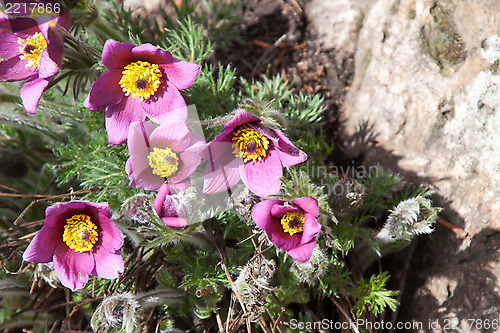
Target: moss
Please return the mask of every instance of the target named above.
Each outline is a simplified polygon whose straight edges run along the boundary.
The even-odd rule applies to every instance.
[[[435,61],[445,75],[455,70],[455,67],[464,62],[467,55],[467,51],[462,39],[453,20],[453,14],[449,8],[450,4],[446,5],[437,2],[431,7],[430,12],[434,19],[433,21],[422,28],[422,37],[427,48],[428,53]]]

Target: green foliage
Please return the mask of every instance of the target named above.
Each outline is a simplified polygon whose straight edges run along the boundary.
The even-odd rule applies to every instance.
[[[330,270],[335,270],[335,273],[330,272],[324,276],[317,279],[315,286],[311,288],[314,294],[317,299],[321,299],[330,296],[336,296],[341,294],[344,292],[344,288],[350,284],[350,272],[346,268],[343,262],[338,259],[336,255],[332,255],[329,262],[330,266]]]
[[[203,117],[204,123],[210,123],[212,119],[224,113],[228,113],[234,109],[236,105],[233,95],[234,95],[233,88],[235,71],[229,65],[225,67],[221,65],[215,66],[211,64],[204,64],[196,83],[190,89],[191,95],[186,97],[186,103],[190,105],[196,105]],[[210,133],[206,133],[208,138]]]
[[[358,181],[365,186],[365,200],[363,206],[363,208],[367,213],[372,215],[378,219],[391,203],[396,192],[400,190],[402,186],[402,180],[398,175],[380,168],[372,169],[364,178],[358,178]]]
[[[86,110],[89,120],[88,124],[89,130],[75,130],[74,135],[70,136],[67,143],[58,143],[53,145],[53,151],[61,160],[57,167],[58,175],[58,181],[60,184],[71,181],[75,178],[80,179],[80,187],[93,190],[87,197],[97,201],[108,201],[112,207],[118,208],[124,200],[138,191],[128,185],[128,176],[125,170],[125,163],[128,158],[128,148],[124,145],[116,146],[112,146],[108,144],[105,128],[95,129],[95,126],[100,122],[95,113]],[[94,118],[94,122],[90,119]]]
[[[291,90],[287,83],[278,75],[276,75],[271,78],[264,76],[261,82],[256,80],[250,82],[242,77],[240,80],[242,86],[238,94],[238,98],[240,103],[247,99],[258,101],[268,101],[272,100],[271,106],[282,111],[284,109],[286,100],[292,95]]]
[[[383,312],[386,307],[388,307],[393,311],[395,311],[398,303],[394,298],[399,292],[385,289],[386,283],[389,277],[386,272],[380,273],[382,274],[372,276],[369,282],[365,282],[364,278],[360,280],[358,288],[351,291],[354,297],[358,299],[354,307],[357,312],[356,314],[358,317],[368,310],[377,315]]]
[[[179,22],[177,29],[169,31],[167,42],[162,42],[162,46],[170,51],[174,57],[191,62],[198,63],[206,57],[212,50],[212,43],[207,38],[203,38],[204,34],[203,28],[193,23],[191,19],[189,18]]]
[[[323,124],[321,115],[326,109],[323,104],[323,99],[320,95],[312,96],[301,93],[297,95],[293,94],[291,88],[285,80],[278,74],[271,78],[264,76],[262,81],[254,81],[250,82],[242,78],[241,83],[242,87],[238,95],[238,99],[242,102],[246,99],[257,101],[272,101],[270,105],[271,107],[281,111],[286,122],[286,129],[291,133],[306,129],[317,129]]]
[[[302,171],[298,173],[294,169],[289,169],[289,173],[291,178],[291,181],[283,180],[282,189],[282,193],[272,197],[279,198],[283,200],[292,201],[296,199],[308,196],[314,198],[318,201],[320,214],[324,214],[336,221],[335,217],[334,217],[328,202],[328,196],[325,192],[324,187],[313,184],[306,172]]]

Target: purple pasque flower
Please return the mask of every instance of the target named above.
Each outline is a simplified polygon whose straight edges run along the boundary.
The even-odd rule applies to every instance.
[[[189,182],[185,182],[176,184],[176,187],[172,189],[166,182],[159,189],[153,203],[154,209],[160,218],[167,226],[175,228],[183,228],[186,226],[188,219],[188,210],[186,206],[181,200],[182,194],[189,186]],[[172,190],[180,194],[172,194]]]
[[[183,181],[192,174],[194,173],[200,162],[200,152],[205,146],[205,142],[201,136],[190,132],[183,122],[171,122],[165,123],[155,128],[151,122],[140,122],[134,122],[130,125],[127,144],[129,149],[130,157],[126,164],[126,170],[131,182],[130,185],[140,189],[153,190],[157,190],[167,181],[172,186]]]
[[[122,143],[127,138],[128,128],[132,122],[143,121],[148,117],[157,122],[170,121],[174,118],[185,123],[187,122],[188,113],[186,103],[178,90],[189,88],[197,77],[200,69],[199,65],[178,60],[168,52],[148,44],[136,46],[126,43],[120,43],[113,40],[107,40],[104,46],[102,57],[103,64],[109,69],[97,79],[84,103],[85,107],[93,111],[106,110],[106,126],[109,144],[116,145]]]
[[[118,278],[125,268],[120,252],[123,242],[122,236],[115,224],[110,220],[111,214],[107,203],[95,203],[79,201],[71,201],[54,205],[47,208],[45,221],[43,226],[33,239],[23,254],[23,260],[32,262],[43,263],[53,262],[56,274],[63,285],[73,290],[80,289],[84,287],[88,281],[88,273],[99,277],[111,279]]]
[[[256,224],[265,232],[269,240],[279,248],[283,249],[293,258],[301,262],[306,262],[310,260],[316,239],[321,227],[317,220],[319,212],[319,208],[317,200],[311,197],[307,196],[292,201],[293,205],[281,200],[267,200],[257,203],[252,209],[251,215]]]
[[[69,16],[65,11],[63,16],[56,16],[53,20],[46,19],[47,14],[32,18],[16,16],[10,17],[0,11],[0,60],[0,82],[5,82],[26,80],[21,89],[20,94],[23,104],[28,112],[34,115],[39,101],[52,76],[59,72],[59,65],[62,59],[63,41],[61,37],[54,29],[54,25],[60,25],[65,28],[69,28]],[[36,4],[33,1],[30,5]]]
[[[292,166],[307,160],[307,155],[291,143],[284,135],[261,124],[261,119],[240,108],[233,118],[224,125],[224,131],[208,144],[208,162],[205,172],[203,192],[208,194],[224,191],[235,185],[241,179],[246,186],[255,194],[262,197],[277,193],[280,189],[283,172],[282,168]]]

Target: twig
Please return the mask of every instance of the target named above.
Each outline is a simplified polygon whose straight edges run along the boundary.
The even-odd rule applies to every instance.
[[[248,261],[252,261],[253,260],[269,249],[274,247],[274,245],[270,245],[270,246],[263,250],[254,254],[253,257]]]
[[[0,184],[0,188],[3,188],[17,193],[21,193],[21,192],[13,188],[9,187],[5,185]]]
[[[282,306],[281,311],[278,317],[274,323],[272,329],[272,333],[274,333],[278,327],[278,331],[279,329],[278,325],[282,317],[285,312],[285,307],[284,309]],[[266,309],[267,311],[267,308]]]
[[[290,0],[290,1],[295,8],[298,13],[301,14],[303,13],[303,9],[302,8],[296,0]]]
[[[71,331],[71,320],[70,322],[71,317],[69,309],[70,293],[68,289],[65,289],[66,305],[65,303],[66,317],[64,320],[66,323],[68,332]]]
[[[224,332],[224,326],[223,326],[221,318],[218,310],[215,310],[216,316],[216,320],[219,328],[219,332],[222,333]]]
[[[86,190],[80,190],[70,193],[63,194],[57,195],[50,195],[30,194],[26,194],[6,193],[0,192],[0,197],[20,197],[35,198],[43,200],[49,200],[61,198],[70,197],[73,195],[85,194],[90,193],[96,191],[93,189],[90,189]]]
[[[252,76],[255,76],[260,67],[262,63],[269,62],[267,59],[271,53],[272,52],[288,37],[288,34],[284,34],[274,42],[272,46],[266,49],[266,50],[263,54],[258,60],[256,64],[252,73]]]
[[[233,292],[237,298],[239,302],[245,316],[245,320],[247,325],[247,332],[251,333],[251,328],[249,320],[247,314],[245,305],[241,296],[238,292],[232,278],[225,262],[225,257],[216,242],[215,244],[219,253],[221,257],[221,264],[227,278],[230,283]]]
[[[263,333],[268,333],[267,329],[266,328],[265,322],[262,318],[260,321],[259,319],[259,324],[262,329],[265,332]]]
[[[335,299],[331,296],[329,296],[330,299],[337,307],[349,322],[355,333],[360,333],[357,327],[350,317]]]
[[[437,218],[437,222],[447,228],[453,231],[457,236],[461,238],[465,238],[470,239],[470,237],[468,234],[468,232],[449,222],[441,218]]]
[[[235,297],[231,296],[230,301],[227,318],[226,319],[226,332],[229,332],[229,324],[231,320],[233,315],[234,298]]]
[[[38,200],[34,200],[36,201],[31,201],[21,213],[16,219],[13,223],[14,225],[18,225],[17,224],[21,218],[25,217],[24,216],[32,206],[38,202],[40,201]]]

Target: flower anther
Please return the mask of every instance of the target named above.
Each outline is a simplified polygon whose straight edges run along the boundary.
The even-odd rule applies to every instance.
[[[179,159],[176,153],[169,148],[168,147],[164,149],[154,147],[152,152],[148,155],[149,164],[152,170],[153,174],[166,178],[174,174],[178,169],[179,163]]]
[[[91,250],[98,239],[97,227],[91,220],[90,216],[83,214],[76,214],[66,220],[66,224],[64,226],[63,240],[68,246],[71,249],[78,252],[86,252]]]
[[[245,123],[236,129],[233,135],[232,142],[233,142],[232,146],[234,149],[233,154],[234,152],[235,156],[243,158],[245,163],[250,160],[256,161],[260,161],[264,157],[266,157],[269,146],[269,140],[263,135]]]
[[[23,60],[27,60],[28,62],[25,66],[25,68],[33,67],[36,70],[39,66],[42,53],[47,47],[47,43],[43,36],[40,32],[38,32],[31,36],[26,39],[18,38],[19,50],[21,52],[20,59]]]
[[[157,64],[152,64],[146,61],[136,61],[125,66],[122,72],[123,75],[119,83],[125,95],[125,96],[140,97],[141,102],[147,99],[151,96],[155,94],[161,83],[160,79],[162,76],[160,68]]]
[[[288,232],[291,236],[297,233],[303,232],[304,228],[304,215],[300,213],[292,211],[286,213],[281,216],[281,224],[283,228],[284,232]]]

